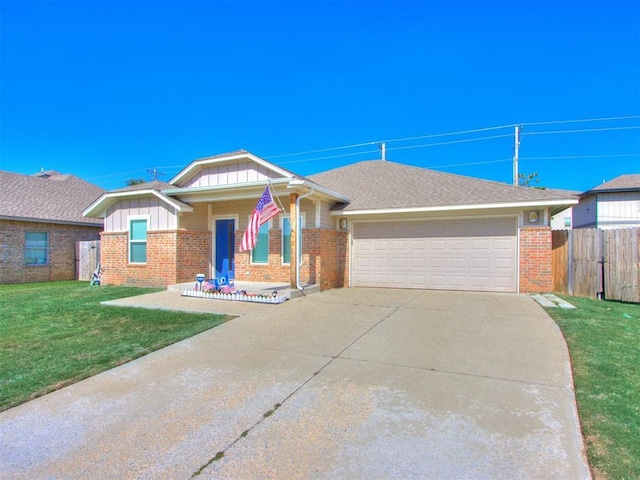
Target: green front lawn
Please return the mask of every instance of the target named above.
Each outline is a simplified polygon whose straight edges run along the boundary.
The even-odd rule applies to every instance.
[[[106,286],[89,286],[88,282],[54,282],[17,285],[0,285],[0,411],[104,371],[221,324],[231,318],[226,316],[107,306],[99,305],[103,301],[158,291],[158,289]]]
[[[560,327],[566,339],[571,355],[579,414],[588,452],[589,463],[596,479],[640,479],[640,305],[626,303],[562,296],[566,300],[576,306],[575,310],[552,308],[546,309]]]

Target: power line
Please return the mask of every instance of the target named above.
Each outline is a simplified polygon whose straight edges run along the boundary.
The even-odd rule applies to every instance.
[[[427,167],[432,169],[441,168],[453,167],[462,166],[476,165],[496,163],[501,163],[510,162],[513,160],[509,158],[510,159],[504,159],[484,161],[474,162],[470,162],[454,164],[450,164],[433,166]]]
[[[104,178],[115,177],[140,172],[145,168],[141,168],[133,171],[124,172],[113,174],[97,176],[92,177],[88,177],[87,180],[101,179]]]
[[[573,123],[589,122],[602,121],[609,121],[627,119],[635,119],[640,118],[640,115],[632,115],[630,116],[620,116],[614,117],[594,118],[586,119],[570,120],[550,121],[542,122],[538,122],[520,123],[520,125],[525,125],[529,126],[538,125],[554,124]]]
[[[399,150],[428,147],[445,145],[478,141],[509,137],[513,134],[502,134],[504,135],[499,135],[484,137],[451,141],[416,145],[397,147],[388,148],[388,150]]]
[[[502,135],[498,135],[492,136],[458,140],[453,141],[424,144],[387,148],[387,150],[400,150],[431,147],[437,146],[471,142],[501,138],[509,137],[513,136],[510,134],[506,134]],[[366,151],[363,151],[330,156],[318,157],[307,159],[284,162],[279,162],[282,164],[302,163],[327,159],[347,157],[349,156],[362,155],[370,153],[377,153],[377,150],[370,150]]]
[[[540,122],[514,123],[496,126],[442,133],[383,140],[378,140],[341,146],[291,153],[268,156],[264,158],[271,159],[302,155],[354,148],[371,145],[384,142],[387,143],[399,142],[442,137],[460,135],[509,128],[519,125],[526,126],[559,124],[578,123],[603,121],[612,121],[630,119],[639,119],[640,115],[631,115],[627,116],[622,116],[594,118],[550,121]],[[535,134],[533,132],[528,134]]]
[[[606,155],[608,154],[594,155],[586,155],[564,156],[535,157],[521,157],[520,160],[550,160],[573,159],[600,158],[605,158],[628,157],[635,157],[640,156],[640,153],[633,153],[629,154],[614,154]]]
[[[442,133],[399,138],[380,141],[365,142],[348,145],[263,157],[267,159],[271,159],[334,151],[373,145],[383,142],[388,143],[453,136],[511,128],[517,125],[526,126],[610,121],[634,119],[639,119],[640,115],[623,116],[551,121],[540,122],[516,123],[481,128]],[[503,138],[512,136],[512,134],[505,134],[441,142],[402,146],[386,148],[389,150],[400,150],[422,148]],[[629,126],[625,127],[614,127],[587,129],[550,131],[544,132],[524,132],[520,135],[536,135],[577,133],[636,129],[640,128],[640,126]],[[281,162],[282,165],[308,162],[375,153],[379,150],[367,150],[349,153]],[[639,156],[639,154],[616,154],[614,155],[582,156],[550,157],[537,157],[521,158],[521,160],[536,160],[582,158],[593,158]],[[90,177],[90,180],[122,176],[142,171],[142,168],[133,171]],[[461,166],[488,163],[497,163],[505,160],[497,160],[484,162],[473,162],[440,166],[431,168],[440,168],[450,166]],[[175,168],[184,168],[184,165],[172,165],[158,168],[168,169]]]
[[[633,129],[640,129],[640,126],[628,126],[626,127],[618,127],[598,128],[590,129],[568,130],[553,131],[541,132],[525,132],[521,135],[543,135],[552,134],[575,133],[593,132],[600,131],[628,130]]]
[[[303,155],[308,154],[315,153],[319,153],[338,150],[352,148],[356,148],[358,147],[372,145],[379,142],[372,141],[374,142],[368,142],[362,143],[343,146],[320,149],[301,152],[294,153],[282,154],[271,156],[264,157],[267,159],[282,158],[282,157]]]
[[[357,155],[361,155],[371,153],[377,153],[379,150],[370,150],[366,151],[358,152],[336,155],[330,156],[320,157],[309,159],[296,160],[284,162],[279,162],[280,165],[290,164],[297,163],[302,163],[320,160],[345,157]]]

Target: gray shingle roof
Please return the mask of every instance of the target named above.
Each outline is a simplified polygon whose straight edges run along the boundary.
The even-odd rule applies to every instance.
[[[99,197],[105,190],[72,175],[53,172],[45,172],[48,176],[35,175],[31,176],[4,171],[0,171],[0,217],[7,218],[29,219],[54,223],[68,223],[101,225],[103,220],[83,217],[82,213],[85,208]]]
[[[625,174],[619,176],[592,189],[584,193],[588,194],[592,192],[596,193],[599,192],[633,190],[640,190],[640,174]]]
[[[350,204],[343,207],[344,211],[391,209],[506,203],[520,202],[566,200],[574,197],[565,191],[514,186],[502,183],[447,173],[380,160],[361,162],[309,176],[309,180],[322,186],[345,195],[351,199]]]

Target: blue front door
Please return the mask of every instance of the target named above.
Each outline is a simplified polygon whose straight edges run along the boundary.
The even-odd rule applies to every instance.
[[[230,279],[234,279],[234,247],[235,221],[232,219],[223,219],[215,221],[215,279],[225,275]]]

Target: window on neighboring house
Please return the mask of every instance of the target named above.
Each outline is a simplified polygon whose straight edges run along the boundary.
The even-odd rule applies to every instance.
[[[147,259],[147,226],[148,222],[147,219],[130,219],[129,238],[129,263],[146,263]]]
[[[32,232],[26,231],[25,236],[24,265],[47,265],[49,260],[48,255],[48,251],[49,245],[47,232]]]
[[[258,233],[256,245],[251,254],[251,263],[258,264],[268,264],[269,246],[269,237],[270,221],[269,221],[260,226]]]
[[[291,264],[291,228],[290,217],[281,217],[282,245],[282,264]],[[302,230],[304,227],[304,217],[302,214],[299,218],[299,224],[297,241],[300,246],[302,246],[301,239],[302,241]],[[302,248],[298,248],[298,262],[301,263],[301,254]]]
[[[571,227],[571,217],[564,217],[564,226],[567,227]]]

